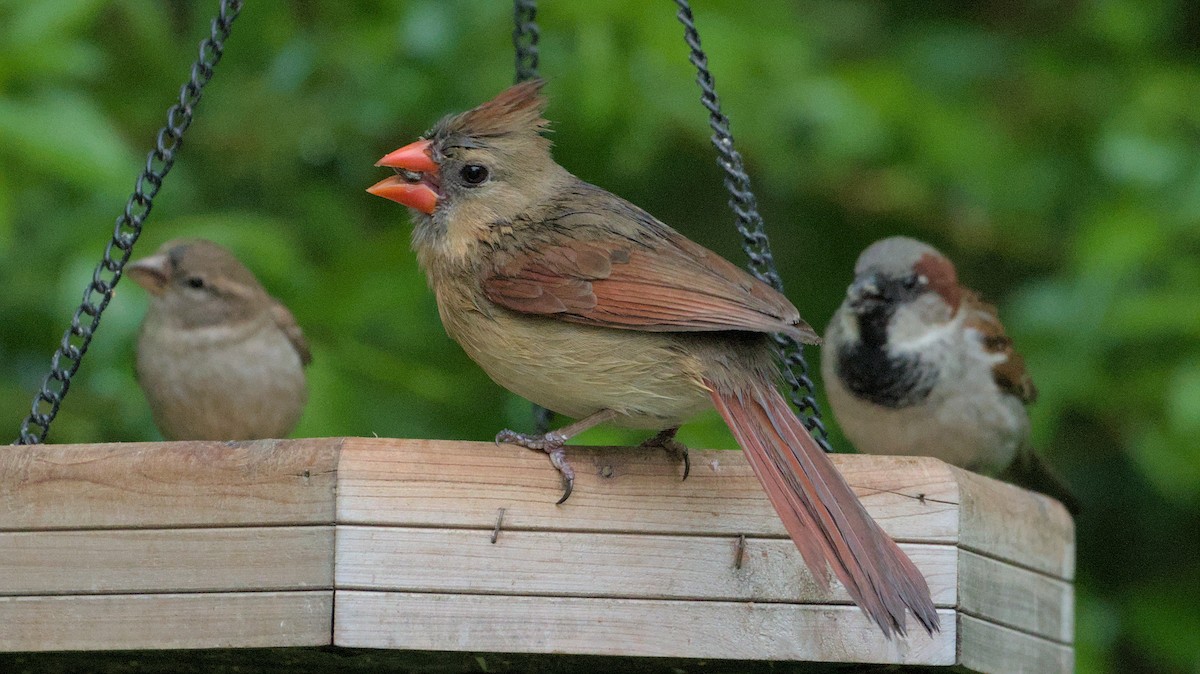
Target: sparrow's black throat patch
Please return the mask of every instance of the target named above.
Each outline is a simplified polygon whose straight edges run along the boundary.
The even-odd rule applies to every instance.
[[[860,339],[840,346],[836,355],[836,372],[846,388],[858,397],[883,407],[898,409],[915,405],[926,399],[937,381],[937,369],[924,366],[917,355],[892,355],[887,350],[887,327],[894,310],[894,305],[884,303],[857,317]]]

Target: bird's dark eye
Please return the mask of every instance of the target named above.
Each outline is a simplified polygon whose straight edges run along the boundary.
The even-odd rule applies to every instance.
[[[199,277],[194,276],[186,279],[186,282],[189,287],[197,289],[205,288],[205,283],[203,279]]]
[[[489,177],[489,172],[487,168],[483,166],[475,164],[467,164],[461,169],[460,174],[462,178],[467,184],[474,185],[478,185],[484,182]]]
[[[909,290],[913,290],[922,285],[921,277],[914,275],[905,278],[903,282],[904,287]]]

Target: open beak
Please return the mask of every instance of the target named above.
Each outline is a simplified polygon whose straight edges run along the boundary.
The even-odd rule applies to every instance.
[[[427,214],[433,213],[439,200],[438,166],[433,160],[430,153],[431,141],[422,139],[391,152],[378,161],[375,165],[397,169],[397,174],[383,180],[368,188],[367,192],[402,204]]]
[[[170,260],[166,254],[157,254],[135,261],[127,265],[124,269],[124,273],[128,274],[135,282],[153,295],[161,295],[170,279]]]

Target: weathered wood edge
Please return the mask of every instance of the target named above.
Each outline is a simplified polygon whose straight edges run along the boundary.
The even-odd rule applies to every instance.
[[[491,529],[501,508],[506,529],[782,537],[785,532],[742,454],[735,451],[693,451],[693,472],[687,481],[679,480],[676,466],[655,452],[639,452],[630,448],[570,447],[570,457],[576,468],[576,489],[568,503],[555,506],[560,491],[559,478],[542,455],[521,448],[474,442],[390,441],[373,438],[347,438],[339,465],[337,517],[339,524]],[[1070,580],[1074,571],[1074,528],[1071,518],[1057,501],[998,481],[954,468],[934,458],[836,455],[832,459],[884,530],[901,542],[957,544],[993,558]]]
[[[318,524],[371,524],[406,526],[489,527],[498,509],[507,506],[507,526],[516,529],[569,529],[640,533],[679,533],[680,520],[693,533],[784,537],[783,531],[740,452],[695,452],[697,468],[688,482],[679,482],[675,466],[656,453],[620,448],[570,448],[579,474],[576,495],[564,506],[555,506],[559,478],[540,455],[519,448],[480,443],[364,438],[319,438],[286,441],[153,443],[12,447],[0,455],[0,531],[59,529]],[[889,533],[901,541],[957,543],[970,550],[1070,580],[1074,572],[1074,527],[1064,509],[1053,500],[925,458],[842,456],[833,458],[873,515]],[[622,509],[623,501],[638,497],[639,509]],[[426,496],[424,507],[400,507]]]
[[[280,527],[191,528],[62,531],[0,532],[0,596],[137,593],[273,591],[333,588],[334,560],[334,528],[333,524]]]
[[[332,631],[333,590],[280,592],[140,594],[0,597],[0,651],[42,651],[164,649],[312,646],[329,645]]]
[[[962,548],[1029,568],[1056,578],[1073,581],[1075,570],[1075,529],[1073,520],[1063,505],[1051,498],[993,479],[947,465],[960,487],[960,515],[958,543]]]
[[[959,664],[971,671],[983,674],[1011,674],[1019,672],[1027,672],[1041,674],[1068,674],[1074,671],[1074,651],[1072,647],[1006,627],[972,616],[958,613]]]
[[[795,547],[789,539],[746,538],[739,558],[737,538],[535,531],[501,531],[493,544],[489,531],[347,526],[337,528],[336,588],[455,594],[527,595],[715,601],[746,601],[809,604],[850,604],[850,597],[840,582],[823,589],[811,575]],[[958,548],[943,544],[901,543],[928,581],[937,607],[955,607],[959,602],[957,595]]]
[[[1074,587],[1070,582],[958,548],[958,609],[968,615],[1069,646],[1074,641]]]
[[[475,442],[391,441],[372,438],[347,438],[338,469],[337,516],[338,524],[491,529],[501,508],[505,511],[503,527],[514,530],[547,530],[645,534],[738,535],[785,538],[787,534],[741,452],[693,450],[691,476],[681,481],[678,467],[659,453],[608,447],[568,447],[568,454],[576,472],[575,491],[564,505],[555,505],[562,491],[559,477],[543,455],[514,446]],[[958,542],[957,482],[941,461],[922,457],[878,457],[838,455],[832,458],[887,533],[905,542],[952,543]]]
[[[0,454],[0,530],[13,531],[103,528],[147,528],[181,526],[245,526],[333,524],[336,474],[343,438],[318,438],[314,439],[223,442],[122,443],[79,445],[39,445],[6,447]]]
[[[537,652],[668,657],[684,652],[695,658],[794,660],[826,662],[950,665],[955,663],[956,624],[953,610],[939,609],[944,631],[930,636],[918,630],[905,639],[883,640],[877,629],[855,606],[843,606],[740,602],[649,600],[557,597],[524,597],[337,590],[335,603],[334,640],[335,646],[455,651]]]

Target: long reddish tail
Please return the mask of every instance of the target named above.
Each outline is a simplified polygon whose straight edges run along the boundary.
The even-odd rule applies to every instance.
[[[826,561],[857,604],[878,624],[886,636],[905,633],[905,607],[909,608],[928,633],[939,628],[939,621],[927,583],[906,555],[875,523],[844,479],[802,425],[778,391],[765,383],[735,393],[707,381],[714,403],[738,441],[774,507],[811,571],[820,583],[827,585]]]

